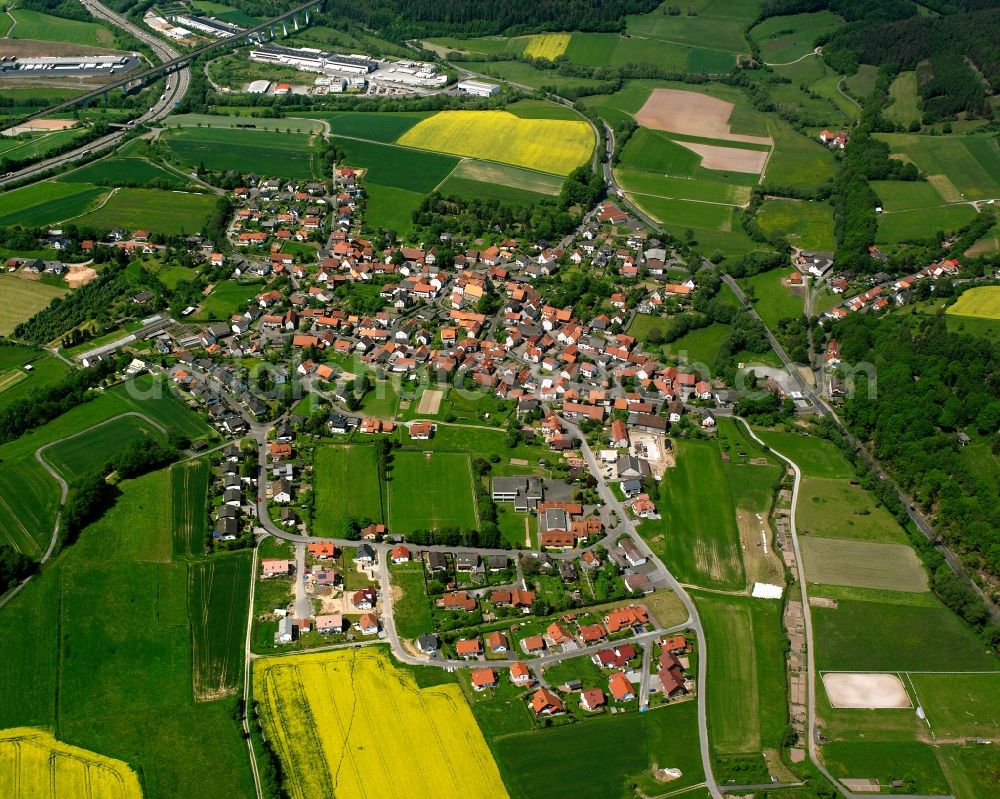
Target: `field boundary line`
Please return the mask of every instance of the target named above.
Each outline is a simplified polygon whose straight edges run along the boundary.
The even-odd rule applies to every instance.
[[[623,188],[623,190],[634,196],[644,196],[670,200],[707,204],[716,205],[731,208],[743,208],[748,204],[726,203],[717,201],[713,201],[653,194],[646,192],[639,192]]]
[[[464,162],[471,159],[463,156],[458,161],[445,177],[431,190],[435,192],[440,190],[441,186],[452,176]]]

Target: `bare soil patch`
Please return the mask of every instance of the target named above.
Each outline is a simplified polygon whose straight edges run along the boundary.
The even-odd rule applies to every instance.
[[[423,414],[432,415],[437,413],[444,395],[443,390],[428,390],[423,391],[417,410],[418,414]]]
[[[763,151],[726,147],[683,141],[676,141],[676,143],[696,153],[702,157],[701,166],[707,169],[716,170],[742,172],[760,174],[766,163],[768,153]]]
[[[89,55],[115,55],[121,52],[113,49],[76,44],[69,42],[23,39],[3,39],[3,54],[9,56],[16,56],[20,58]]]
[[[772,138],[731,133],[728,121],[734,107],[732,103],[700,93],[673,89],[659,88],[654,90],[635,117],[640,125],[654,129],[702,137],[771,145]]]
[[[77,125],[77,121],[72,119],[38,119],[19,125],[12,127],[2,131],[2,135],[9,136],[15,136],[24,133],[43,132],[47,132],[63,130],[71,128]]]
[[[758,582],[785,585],[783,566],[773,548],[773,536],[767,520],[755,512],[739,507],[736,512],[742,551],[748,582],[753,583]]]
[[[823,673],[822,679],[832,706],[838,708],[871,709],[904,708],[911,707],[911,701],[901,680],[896,674],[886,673],[845,673]]]
[[[64,278],[65,282],[72,288],[77,288],[90,282],[98,277],[97,271],[90,266],[80,265],[69,265],[69,271]]]

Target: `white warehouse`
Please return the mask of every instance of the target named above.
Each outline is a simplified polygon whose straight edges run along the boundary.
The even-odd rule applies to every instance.
[[[480,97],[488,97],[493,96],[499,93],[500,87],[496,85],[474,80],[465,80],[457,83],[455,88],[460,92]]]

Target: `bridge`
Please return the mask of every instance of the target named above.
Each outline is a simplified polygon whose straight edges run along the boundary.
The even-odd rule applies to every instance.
[[[60,102],[23,118],[20,124],[80,105],[84,105],[99,97],[107,97],[110,92],[119,89],[127,91],[143,86],[150,81],[183,69],[200,56],[214,50],[258,42],[276,36],[275,28],[280,25],[282,35],[288,35],[288,24],[290,20],[295,32],[311,23],[311,12],[320,12],[324,0],[310,0],[282,14],[234,35],[222,38],[137,73],[132,73],[118,80],[69,99]]]

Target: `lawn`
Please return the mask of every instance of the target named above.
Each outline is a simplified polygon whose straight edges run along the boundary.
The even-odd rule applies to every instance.
[[[916,71],[905,71],[899,73],[890,86],[890,104],[882,114],[889,120],[907,126],[915,121],[920,122],[921,116],[917,86]]]
[[[594,147],[594,135],[588,123],[582,120],[540,119],[525,119],[503,111],[443,111],[419,123],[397,140],[402,145],[518,166],[559,175],[567,175],[575,168],[586,162]]]
[[[784,282],[791,271],[787,268],[780,268],[766,272],[741,280],[741,285],[748,294],[762,320],[770,329],[776,329],[779,321],[785,318],[793,319],[802,317],[804,310],[804,297],[803,293],[793,294]]]
[[[402,534],[416,530],[439,530],[450,527],[457,527],[463,530],[478,529],[478,520],[474,502],[470,456],[464,452],[435,452],[429,456],[420,451],[400,450],[395,455],[389,485],[389,509],[390,529],[393,533]]]
[[[383,648],[368,647],[351,651],[261,659],[254,664],[254,696],[260,703],[265,732],[281,761],[288,791],[292,799],[307,799],[323,795],[343,797],[390,796],[406,799],[432,795],[453,796],[507,797],[499,773],[459,686],[454,684],[420,688],[409,671],[394,666]]]
[[[18,9],[12,12],[17,22],[9,36],[14,39],[41,40],[63,42],[105,48],[111,47],[114,43],[114,37],[111,31],[99,24],[54,16],[27,9]]]
[[[983,286],[970,289],[962,293],[956,302],[947,308],[947,314],[959,317],[969,317],[979,319],[1000,320],[1000,286]]]
[[[9,335],[18,324],[27,320],[49,305],[53,298],[64,296],[68,289],[62,289],[37,280],[29,280],[13,275],[0,275],[0,294],[5,299],[0,309],[0,335],[4,336]]]
[[[838,538],[887,543],[905,543],[907,539],[904,532],[895,519],[884,507],[878,504],[870,493],[847,479],[819,478],[808,476],[802,479],[796,521],[799,532],[826,538]]]
[[[44,459],[68,481],[102,470],[108,462],[132,443],[146,440],[163,441],[163,436],[146,421],[134,416],[127,416],[115,420],[73,438],[56,444],[44,451]]]
[[[318,448],[315,456],[314,475],[316,495],[316,503],[314,523],[317,536],[343,537],[346,523],[353,518],[358,520],[367,519],[380,523],[384,520],[382,492],[378,471],[376,446],[372,445],[355,445],[351,446],[331,445]]]
[[[9,225],[42,226],[79,216],[95,205],[98,198],[107,193],[107,188],[85,184],[71,184],[52,181],[45,181],[4,193],[0,199],[0,226]]]
[[[678,440],[676,444],[677,466],[668,470],[660,486],[660,500],[657,504],[662,519],[641,522],[640,532],[680,581],[710,588],[740,590],[745,587],[745,574],[740,550],[733,494],[722,462],[719,444],[714,441]],[[705,502],[704,497],[712,497],[712,502]]]
[[[424,633],[434,629],[430,600],[426,594],[423,562],[418,561],[391,567],[393,587],[401,592],[401,596],[396,597],[394,589],[393,614],[398,634],[404,638],[415,639]]]
[[[546,730],[507,735],[490,743],[512,799],[616,799],[634,793],[625,787],[636,780],[648,796],[662,790],[662,783],[656,783],[650,772],[652,764],[680,769],[684,775],[669,784],[672,790],[697,784],[703,779],[696,726],[696,702],[685,702],[641,713],[629,713],[590,719],[585,722]],[[583,768],[582,764],[599,764],[599,768]]]
[[[196,556],[204,552],[206,543],[207,521],[206,503],[208,494],[209,474],[209,463],[206,457],[175,464],[171,468],[171,488],[173,508],[173,552],[175,557]]]
[[[762,429],[755,429],[756,433],[764,442],[795,462],[801,470],[804,477],[818,477],[834,479],[854,479],[855,471],[840,449],[832,442],[826,439],[793,432],[781,432]]]
[[[816,607],[813,611],[818,669],[829,670],[919,671],[923,670],[1000,671],[1000,663],[954,613],[942,606],[923,607],[841,599],[835,609]],[[935,643],[933,647],[928,646],[928,631],[932,631]]]
[[[793,245],[809,250],[832,251],[834,247],[833,218],[832,208],[828,203],[820,202],[773,199],[764,202],[757,216],[758,223],[767,234],[782,231]]]
[[[822,746],[823,760],[834,776],[841,778],[860,778],[876,779],[885,786],[896,778],[904,780],[906,794],[945,795],[950,793],[950,788],[931,746],[920,742],[852,741],[848,742],[832,742]]]
[[[313,163],[309,135],[272,131],[240,129],[192,128],[169,129],[161,138],[186,168],[195,168],[202,164],[209,169],[219,171],[233,170],[242,174],[255,171],[262,174],[294,179],[309,179],[317,177]]]
[[[215,195],[141,188],[120,188],[101,207],[76,219],[75,223],[106,229],[121,227],[131,230],[141,228],[154,232],[170,235],[194,234],[200,231],[215,207],[217,201]]]
[[[253,559],[249,549],[196,561],[189,564],[188,609],[192,640],[193,690],[196,701],[212,700],[234,694],[242,682],[243,656]]]
[[[865,541],[819,538],[815,536],[803,536],[800,541],[807,579],[812,583],[816,583],[909,592],[919,592],[929,590],[927,573],[913,549],[907,544],[888,544]]]
[[[235,312],[244,310],[250,300],[263,290],[263,284],[259,282],[243,283],[231,280],[227,280],[216,284],[210,295],[202,301],[197,311],[190,317],[191,321],[228,320]]]
[[[182,188],[189,182],[179,175],[140,157],[111,157],[87,165],[60,177],[61,182],[76,183],[86,183],[111,186],[156,186],[160,188]]]
[[[370,188],[372,184],[414,192],[428,193],[450,174],[459,161],[451,156],[404,147],[341,137],[335,137],[336,144],[345,151],[345,161],[352,166],[366,168],[365,179]]]

